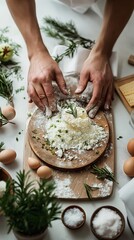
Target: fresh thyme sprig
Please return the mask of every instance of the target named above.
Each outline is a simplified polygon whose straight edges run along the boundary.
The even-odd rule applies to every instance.
[[[92,170],[91,168],[90,172],[96,175],[98,179],[105,180],[103,179],[108,179],[109,180],[117,183],[114,176],[113,172],[109,171],[107,167],[104,167],[100,168],[94,164],[93,166],[92,164]]]
[[[94,187],[89,185],[85,183],[84,184],[84,188],[85,186],[86,193],[89,199],[92,199],[92,191],[98,190],[100,188],[98,187]]]
[[[73,115],[75,117],[73,118],[77,118],[77,109],[75,105],[74,107],[74,105],[70,103],[70,104],[67,105],[68,109],[66,112]]]
[[[88,49],[92,49],[93,46],[95,42],[89,39],[83,38],[85,37],[80,36],[73,22],[71,21],[66,23],[62,23],[62,22],[56,19],[54,19],[50,17],[47,17],[43,19],[44,25],[46,26],[41,28],[43,32],[45,32],[48,36],[56,39],[59,40],[59,44],[61,44],[67,46],[67,48],[64,53],[55,57],[56,62],[60,62],[63,58],[65,56],[71,57],[75,54],[74,53],[78,46],[81,46]]]
[[[7,119],[2,113],[1,108],[0,109],[0,127],[1,127],[9,123],[14,124],[16,124],[12,122]]]

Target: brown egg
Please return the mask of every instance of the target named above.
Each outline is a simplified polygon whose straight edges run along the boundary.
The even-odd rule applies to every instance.
[[[128,175],[130,177],[134,177],[134,157],[130,157],[129,159],[124,162],[123,169],[126,175]]]
[[[10,164],[11,163],[15,160],[16,156],[16,152],[14,150],[10,149],[4,149],[6,150],[2,150],[0,153],[0,162],[1,162],[6,165],[6,164]]]
[[[131,156],[134,156],[134,138],[133,138],[129,140],[127,145],[127,149]]]
[[[16,113],[15,109],[10,105],[6,106],[1,109],[2,114],[9,120],[11,120],[15,117]]]
[[[45,179],[47,179],[51,177],[52,175],[52,169],[46,166],[42,166],[37,169],[37,174],[40,178]]]
[[[40,167],[41,165],[40,161],[38,159],[31,157],[29,157],[28,160],[28,164],[31,169],[36,169]]]

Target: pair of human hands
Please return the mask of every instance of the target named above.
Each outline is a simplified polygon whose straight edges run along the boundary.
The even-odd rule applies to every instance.
[[[46,106],[50,108],[51,112],[56,110],[56,101],[52,84],[52,80],[56,82],[61,92],[66,95],[68,94],[65,81],[62,73],[57,64],[51,57],[48,52],[40,52],[31,58],[30,62],[30,66],[28,76],[28,89],[27,89],[29,97],[29,102],[34,102],[43,112]],[[85,89],[90,80],[93,84],[93,89],[92,96],[88,103],[86,107],[87,112],[89,112],[89,117],[94,118],[96,114],[101,107],[104,107],[104,109],[109,109],[110,107],[113,96],[113,77],[110,65],[109,60],[106,55],[97,54],[93,49],[84,63],[80,75],[80,79],[77,88],[75,92],[77,94],[81,94]]]

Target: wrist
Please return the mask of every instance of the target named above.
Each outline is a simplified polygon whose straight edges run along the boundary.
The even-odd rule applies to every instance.
[[[31,62],[31,59],[35,56],[40,53],[44,53],[48,55],[49,53],[47,49],[43,43],[35,44],[35,43],[29,46],[27,44],[27,47],[28,57]]]
[[[111,57],[112,51],[112,47],[108,46],[105,42],[104,44],[104,41],[97,41],[92,50],[93,53],[99,56],[104,56],[109,59]]]

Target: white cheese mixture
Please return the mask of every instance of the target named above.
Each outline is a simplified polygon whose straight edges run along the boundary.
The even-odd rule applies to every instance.
[[[78,106],[76,102],[71,103],[72,108],[67,107],[71,105],[66,105],[62,108],[59,108],[59,112],[54,116],[53,116],[46,121],[46,125],[45,127],[46,131],[45,138],[49,142],[50,146],[51,147],[56,149],[56,153],[60,158],[63,155],[65,150],[73,149],[74,150],[89,150],[99,146],[104,141],[107,136],[107,133],[106,133],[104,128],[99,126],[92,121],[88,116],[86,110],[82,107]]]

